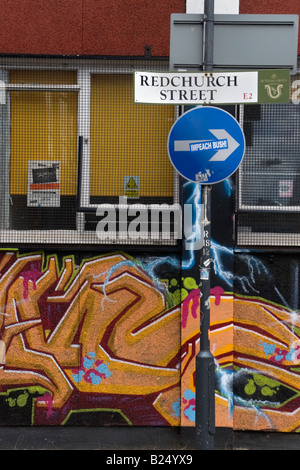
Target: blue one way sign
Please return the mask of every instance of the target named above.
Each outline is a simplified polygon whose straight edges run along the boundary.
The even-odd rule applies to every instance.
[[[197,107],[185,113],[175,122],[170,131],[168,139],[168,151],[169,157],[175,169],[186,179],[195,182],[203,184],[213,184],[222,181],[234,173],[240,164],[244,155],[245,149],[245,140],[243,132],[239,124],[233,116],[227,112],[219,108],[208,106]]]

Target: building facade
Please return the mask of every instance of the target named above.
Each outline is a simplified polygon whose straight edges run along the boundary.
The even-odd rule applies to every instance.
[[[166,144],[169,132],[179,112],[177,107],[133,103],[133,74],[135,70],[169,70],[170,13],[201,12],[201,2],[180,0],[112,2],[91,0],[33,0],[29,11],[26,0],[0,0],[2,14],[0,32],[0,152],[1,156],[0,221],[0,426],[108,426],[193,427],[195,423],[195,357],[199,347],[200,307],[197,250],[193,244],[194,220],[199,215],[200,187],[178,177],[170,163]],[[297,432],[300,427],[300,327],[299,312],[300,180],[299,155],[300,133],[300,75],[291,75],[291,103],[268,105],[231,106],[227,110],[242,121],[246,142],[246,154],[238,172],[212,188],[212,211],[211,348],[216,364],[216,426],[238,430]],[[300,14],[299,1],[277,2],[243,0],[226,2],[218,1],[215,12],[241,14]],[[176,221],[167,208],[181,209],[190,206],[191,224],[181,237],[174,236]]]

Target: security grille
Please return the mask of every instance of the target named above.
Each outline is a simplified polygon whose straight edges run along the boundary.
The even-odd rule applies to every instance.
[[[137,68],[166,70],[169,64],[163,61],[87,60],[31,59],[3,58],[0,63],[0,149],[1,153],[0,226],[0,243],[72,243],[97,244],[119,242],[133,244],[176,244],[172,232],[169,237],[161,237],[161,223],[156,223],[151,235],[151,210],[156,206],[159,213],[163,204],[171,208],[166,216],[171,217],[172,207],[179,199],[178,180],[167,154],[167,137],[175,118],[176,110],[175,106],[137,105],[133,99],[133,73]],[[130,226],[132,236],[127,235]]]
[[[299,93],[296,88],[298,82],[300,86],[299,76],[292,76],[291,102],[285,104],[244,106],[241,110],[243,125],[246,141],[246,152],[238,173],[236,226],[237,234],[237,244],[241,246],[298,246],[300,242],[300,119]]]

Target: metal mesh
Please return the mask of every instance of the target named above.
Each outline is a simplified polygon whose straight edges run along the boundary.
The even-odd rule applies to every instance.
[[[178,200],[177,178],[167,155],[167,137],[175,116],[175,106],[136,105],[133,99],[133,72],[138,69],[167,70],[168,63],[163,61],[35,59],[1,58],[0,63],[0,94],[1,208],[0,243],[107,243],[118,242],[119,224],[118,214],[120,203],[130,206],[138,204],[149,212],[153,205],[172,204]],[[168,240],[155,239],[145,236],[136,240],[123,234],[122,243],[174,243]],[[97,231],[100,221],[107,216],[104,205],[111,209],[106,230],[99,238]],[[118,235],[112,239],[109,235],[112,227]],[[97,208],[100,204],[103,209],[97,216]]]
[[[246,142],[246,152],[238,173],[237,228],[237,244],[242,245],[279,246],[287,246],[300,245],[300,222],[299,218],[300,204],[300,108],[298,100],[292,99],[290,103],[246,106],[242,110],[242,118]],[[299,77],[292,77],[295,84]]]

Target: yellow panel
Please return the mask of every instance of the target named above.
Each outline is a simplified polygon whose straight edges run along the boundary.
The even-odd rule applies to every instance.
[[[11,153],[10,186],[11,194],[27,194],[27,169],[29,160],[57,160],[61,162],[61,195],[75,195],[77,178],[77,108],[78,96],[76,92],[29,92],[21,91],[19,92],[11,92]]]
[[[10,82],[13,84],[24,84],[31,83],[50,84],[77,85],[77,71],[58,71],[42,70],[36,69],[38,70],[14,70],[10,72]]]
[[[139,196],[144,197],[173,197],[173,187],[174,171],[167,154],[167,140],[170,129],[174,121],[174,106],[147,105],[135,104],[133,98],[133,82],[132,75],[118,74],[96,74],[92,76],[91,89],[91,154],[90,195],[95,196],[119,196],[124,195],[124,176],[137,176],[139,180]]]

